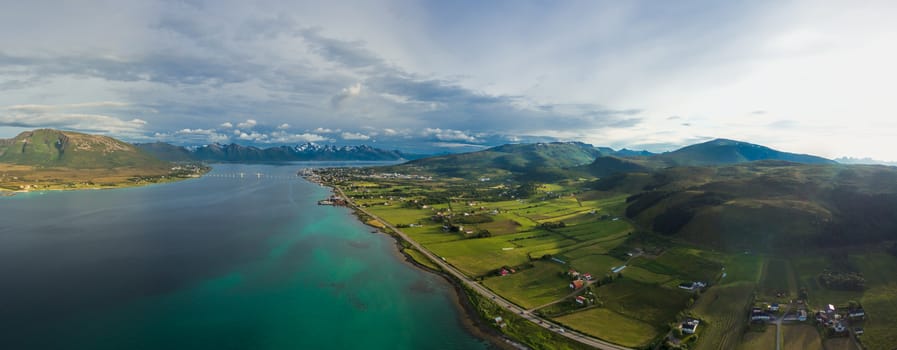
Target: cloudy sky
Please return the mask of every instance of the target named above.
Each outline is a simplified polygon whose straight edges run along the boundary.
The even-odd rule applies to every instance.
[[[849,155],[897,161],[897,43],[897,1],[392,1],[86,1],[7,1],[0,12],[0,136],[8,137],[28,128],[49,127],[107,134],[136,142],[289,144],[306,142],[361,143],[407,150],[468,150],[496,144],[540,140],[577,140],[597,145],[662,151],[717,137],[740,139],[785,150],[834,157]]]

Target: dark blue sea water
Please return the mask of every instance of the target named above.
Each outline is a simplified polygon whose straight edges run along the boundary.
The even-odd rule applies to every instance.
[[[118,190],[31,193],[0,198],[0,349],[484,349],[487,345],[464,330],[451,287],[443,278],[417,270],[402,261],[391,238],[375,233],[355,220],[348,209],[317,206],[316,201],[329,195],[329,190],[294,176],[301,165],[219,165],[206,177],[176,183]],[[245,178],[231,175],[243,172]]]

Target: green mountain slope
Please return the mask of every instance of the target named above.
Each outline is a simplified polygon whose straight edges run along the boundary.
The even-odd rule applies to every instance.
[[[440,156],[415,160],[407,163],[401,167],[412,168],[454,177],[511,176],[521,179],[540,180],[548,180],[562,178],[568,175],[565,169],[591,163],[596,158],[603,154],[600,150],[590,145],[576,142],[556,142],[554,143],[517,144],[503,145],[476,152]]]
[[[718,139],[707,142],[688,146],[675,151],[650,157],[655,160],[663,162],[668,166],[690,166],[713,165],[733,164],[763,160],[778,160],[806,164],[837,164],[834,161],[816,156],[783,152],[759,145],[738,141],[723,139]]]
[[[183,147],[173,145],[163,142],[156,142],[152,143],[142,143],[134,144],[135,147],[157,158],[168,161],[180,162],[187,161],[195,161],[194,157],[190,151]]]
[[[647,229],[727,250],[744,249],[777,252],[806,248],[871,243],[897,239],[897,189],[897,169],[883,166],[803,165],[778,161],[766,161],[719,167],[680,167],[664,169],[647,176],[643,174],[621,174],[597,182],[604,189],[624,189],[641,188],[645,191],[628,198],[627,215]]]
[[[615,156],[603,156],[596,159],[590,164],[582,167],[582,170],[598,177],[605,177],[620,173],[628,173],[639,172],[643,173],[652,171],[652,165],[644,160],[637,158],[623,158]]]
[[[40,129],[21,133],[14,138],[0,141],[0,163],[4,163],[45,167],[63,167],[85,169],[104,169],[124,167],[165,167],[169,164],[138,149],[132,145],[109,137],[97,135],[90,135],[81,133],[48,129]]]

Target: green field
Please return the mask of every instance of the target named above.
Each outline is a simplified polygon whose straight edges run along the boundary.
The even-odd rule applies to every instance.
[[[632,260],[632,265],[636,266],[657,274],[674,276],[684,281],[702,281],[707,282],[714,281],[721,273],[723,265],[719,263],[700,256],[694,250],[683,248],[672,248],[663,253],[662,255],[656,258],[640,257]]]
[[[704,321],[700,326],[704,326],[703,335],[699,340],[696,349],[733,349],[739,344],[740,338],[746,324],[748,305],[751,300],[751,295],[755,288],[755,284],[747,282],[739,282],[710,288],[697,300],[691,311],[697,317]]]
[[[763,258],[755,255],[745,254],[739,254],[725,258],[724,265],[726,277],[722,278],[719,283],[722,285],[727,284],[732,284],[740,282],[748,282],[755,283],[760,281],[763,263]]]
[[[770,325],[762,332],[749,331],[744,334],[741,344],[737,345],[739,350],[767,350],[776,349],[776,326]],[[730,347],[714,347],[713,349],[727,349]],[[711,347],[702,346],[698,348],[712,349]]]
[[[635,320],[605,308],[594,308],[556,318],[555,320],[571,328],[623,346],[632,347],[645,346],[660,334],[656,328],[646,323]]]
[[[767,298],[774,298],[779,293],[784,293],[784,299],[797,296],[797,285],[791,265],[786,259],[769,259],[765,265],[763,276],[760,286],[760,292]]]
[[[827,339],[823,341],[823,346],[825,350],[861,350],[854,341],[849,338],[833,338]],[[874,349],[873,347],[869,349]]]
[[[823,349],[822,338],[815,327],[807,325],[784,325],[782,331],[783,340],[782,349],[787,350],[819,350]]]
[[[422,253],[415,249],[409,248],[405,248],[407,249],[403,249],[403,252],[412,258],[416,262],[424,266],[433,270],[438,271],[442,269],[433,262]]]
[[[599,255],[596,254],[592,255],[588,255],[568,261],[571,266],[581,272],[587,272],[593,274],[596,278],[600,278],[606,274],[611,272],[611,268],[623,265],[623,261],[607,255]]]
[[[533,268],[529,268],[510,275],[489,278],[483,281],[484,285],[516,304],[528,309],[543,305],[561,299],[573,291],[568,287],[569,278],[562,275],[565,271],[564,267],[556,263],[536,261]]]
[[[637,282],[624,277],[609,284],[603,285],[596,290],[597,297],[604,303],[605,307],[623,315],[649,324],[659,329],[663,328],[670,322],[675,322],[676,314],[685,307],[690,294],[678,289],[671,289]]]

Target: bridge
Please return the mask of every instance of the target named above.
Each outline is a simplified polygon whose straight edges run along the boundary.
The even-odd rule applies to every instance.
[[[209,173],[202,176],[203,178],[220,179],[254,180],[277,180],[281,181],[302,179],[302,178],[291,173],[287,174],[272,174],[257,172],[223,172],[219,173]]]

